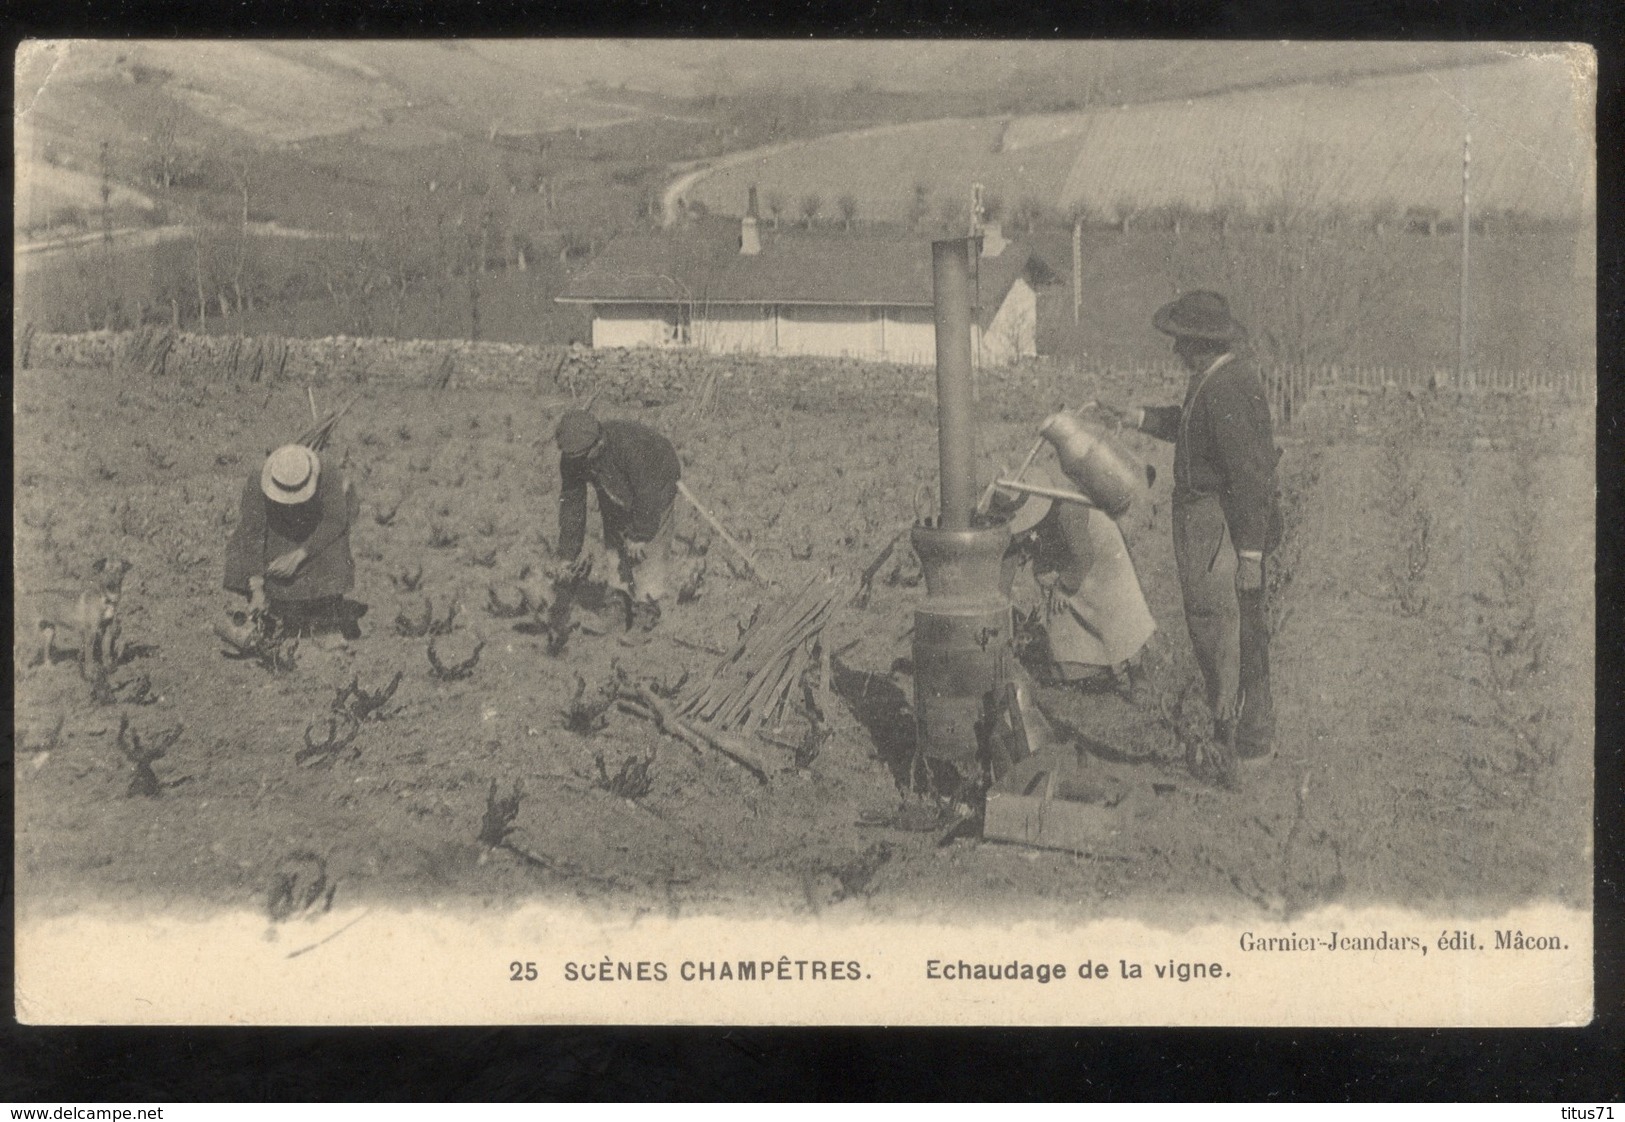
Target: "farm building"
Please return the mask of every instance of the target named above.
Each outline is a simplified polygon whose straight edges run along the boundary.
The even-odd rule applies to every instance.
[[[668,231],[619,238],[572,280],[558,302],[591,306],[593,347],[691,347],[715,353],[804,354],[928,364],[936,359],[931,248],[923,238],[813,231],[764,231],[750,216],[740,221],[699,221]],[[1031,255],[990,226],[975,265],[976,302],[972,349],[980,365],[994,366],[1036,354],[1036,294],[1029,270]]]

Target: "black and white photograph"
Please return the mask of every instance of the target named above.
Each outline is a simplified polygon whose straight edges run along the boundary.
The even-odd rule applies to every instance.
[[[1551,1026],[1592,1020],[1597,322],[1596,54],[1578,43],[1132,40],[266,39],[33,39],[15,52],[13,372],[16,1010],[23,1024],[831,1024]]]

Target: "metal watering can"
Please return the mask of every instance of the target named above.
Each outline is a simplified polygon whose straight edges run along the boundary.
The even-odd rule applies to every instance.
[[[1154,479],[1154,469],[1138,463],[1072,414],[1061,412],[1047,417],[1040,429],[1040,436],[1054,445],[1061,468],[1084,495],[1114,519],[1127,512],[1140,486],[1150,486]]]

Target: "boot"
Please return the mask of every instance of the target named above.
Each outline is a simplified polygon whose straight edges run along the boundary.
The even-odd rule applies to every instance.
[[[619,639],[623,646],[641,646],[649,641],[660,617],[660,609],[656,602],[641,600],[629,600],[627,632]]]
[[[661,617],[661,610],[657,601],[639,600],[632,604],[629,630],[636,630],[646,633],[651,632],[657,627]]]
[[[611,591],[610,598],[613,611],[619,618],[623,631],[631,630],[635,621],[635,603],[630,594],[621,588]]]

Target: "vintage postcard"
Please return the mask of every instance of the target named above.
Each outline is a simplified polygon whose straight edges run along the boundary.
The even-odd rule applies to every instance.
[[[1590,47],[1557,43],[533,41],[28,41],[16,52],[14,361],[16,1015],[24,1024],[645,1024],[1522,1026],[1585,1025],[1593,1016],[1596,64]]]

